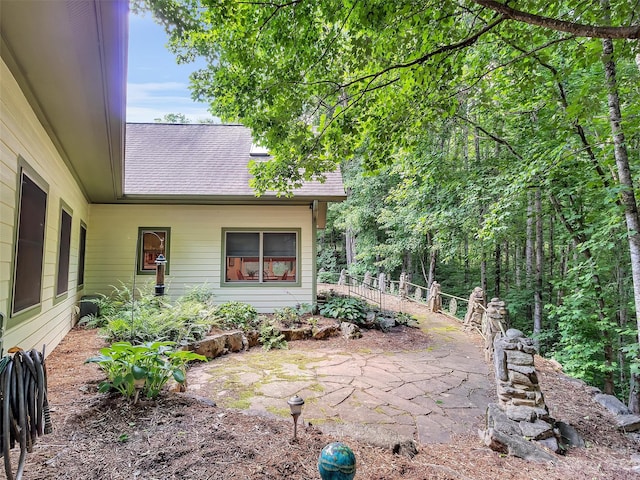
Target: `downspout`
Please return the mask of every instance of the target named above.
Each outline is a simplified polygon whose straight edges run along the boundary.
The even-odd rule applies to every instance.
[[[5,324],[5,319],[4,315],[0,312],[0,358],[2,358],[4,354],[3,345],[4,338]]]
[[[318,201],[314,200],[311,205],[312,213],[312,227],[311,231],[312,237],[312,263],[312,305],[315,305],[317,301],[317,275],[316,271],[317,265],[317,227],[318,205]]]

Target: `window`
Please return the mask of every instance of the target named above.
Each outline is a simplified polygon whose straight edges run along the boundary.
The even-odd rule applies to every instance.
[[[166,227],[140,227],[138,234],[138,249],[139,253],[138,260],[138,274],[155,274],[156,270],[156,266],[155,262],[158,256],[161,254],[168,258],[169,245],[170,239],[170,228]],[[168,263],[166,272],[168,274]]]
[[[81,222],[80,228],[78,256],[78,276],[77,280],[78,288],[84,285],[85,258],[86,250],[86,245],[87,229],[85,224]]]
[[[226,231],[225,236],[225,276],[226,282],[247,282],[251,283],[274,282],[297,282],[297,243],[298,232],[248,232]]]
[[[58,265],[56,281],[56,297],[68,292],[70,254],[70,248],[72,217],[70,211],[67,211],[67,207],[63,206],[61,209],[59,245],[58,254]]]
[[[20,175],[20,194],[17,235],[15,256],[12,315],[14,315],[41,303],[41,294],[44,248],[47,195],[46,191],[42,188],[22,169]]]

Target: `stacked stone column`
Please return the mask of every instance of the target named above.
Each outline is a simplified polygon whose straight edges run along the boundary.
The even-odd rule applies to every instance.
[[[492,449],[522,457],[548,460],[554,458],[547,455],[541,445],[554,452],[560,452],[560,433],[555,427],[555,420],[551,418],[539,385],[534,363],[535,348],[532,339],[524,337],[523,333],[515,329],[508,329],[505,335],[497,334],[493,343],[494,349],[494,363],[497,386],[498,404],[490,404],[487,413],[487,429],[481,432],[485,443]]]

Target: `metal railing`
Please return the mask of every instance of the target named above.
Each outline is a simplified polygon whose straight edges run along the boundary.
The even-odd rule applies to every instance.
[[[427,287],[409,282],[403,279],[397,280],[386,279],[383,275],[376,277],[371,275],[359,276],[353,275],[344,271],[340,273],[323,272],[319,274],[318,283],[330,285],[336,289],[340,287],[341,293],[362,298],[378,306],[383,310],[385,295],[392,295],[400,299],[429,306],[431,292]],[[455,295],[439,292],[441,305],[439,312],[461,321],[463,321],[469,300]]]

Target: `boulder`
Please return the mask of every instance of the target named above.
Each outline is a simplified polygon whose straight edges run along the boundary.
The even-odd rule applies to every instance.
[[[522,437],[514,435],[510,435],[494,429],[489,429],[480,433],[484,443],[493,450],[499,452],[522,458],[529,461],[546,462],[553,462],[557,458],[535,442],[528,441]]]
[[[209,359],[213,359],[222,355],[227,352],[226,345],[226,334],[219,334],[215,335],[209,336],[193,344],[189,349],[198,354],[203,355]]]
[[[234,352],[238,352],[244,349],[243,340],[243,335],[241,331],[236,331],[234,332],[225,333],[226,337],[226,347],[229,351]]]
[[[593,399],[600,404],[608,410],[615,415],[627,415],[632,414],[631,410],[623,403],[619,399],[612,395],[604,394],[596,394]]]
[[[618,429],[625,432],[635,432],[640,430],[640,416],[633,414],[623,414],[621,415],[616,415],[615,419]]]
[[[356,325],[352,323],[348,322],[343,322],[340,324],[340,328],[342,336],[347,339],[354,339],[361,338],[362,334],[360,328]]]
[[[549,438],[554,436],[553,426],[545,421],[539,419],[533,422],[529,422],[523,421],[519,422],[519,426],[523,436],[529,439],[536,440],[541,440]]]
[[[555,423],[557,428],[558,428],[563,444],[568,447],[573,447],[584,448],[585,444],[584,440],[579,434],[575,428],[565,422],[559,421]]]
[[[314,339],[325,339],[334,336],[338,334],[338,325],[327,325],[329,326],[324,326],[313,330],[313,334],[312,335]]]
[[[388,332],[392,328],[396,326],[396,322],[394,318],[384,317],[378,317],[376,321],[377,324],[379,329],[384,332]]]
[[[284,328],[280,330],[286,341],[292,341],[301,340],[312,337],[312,331],[311,327],[303,327],[301,328],[292,328],[290,329]]]

